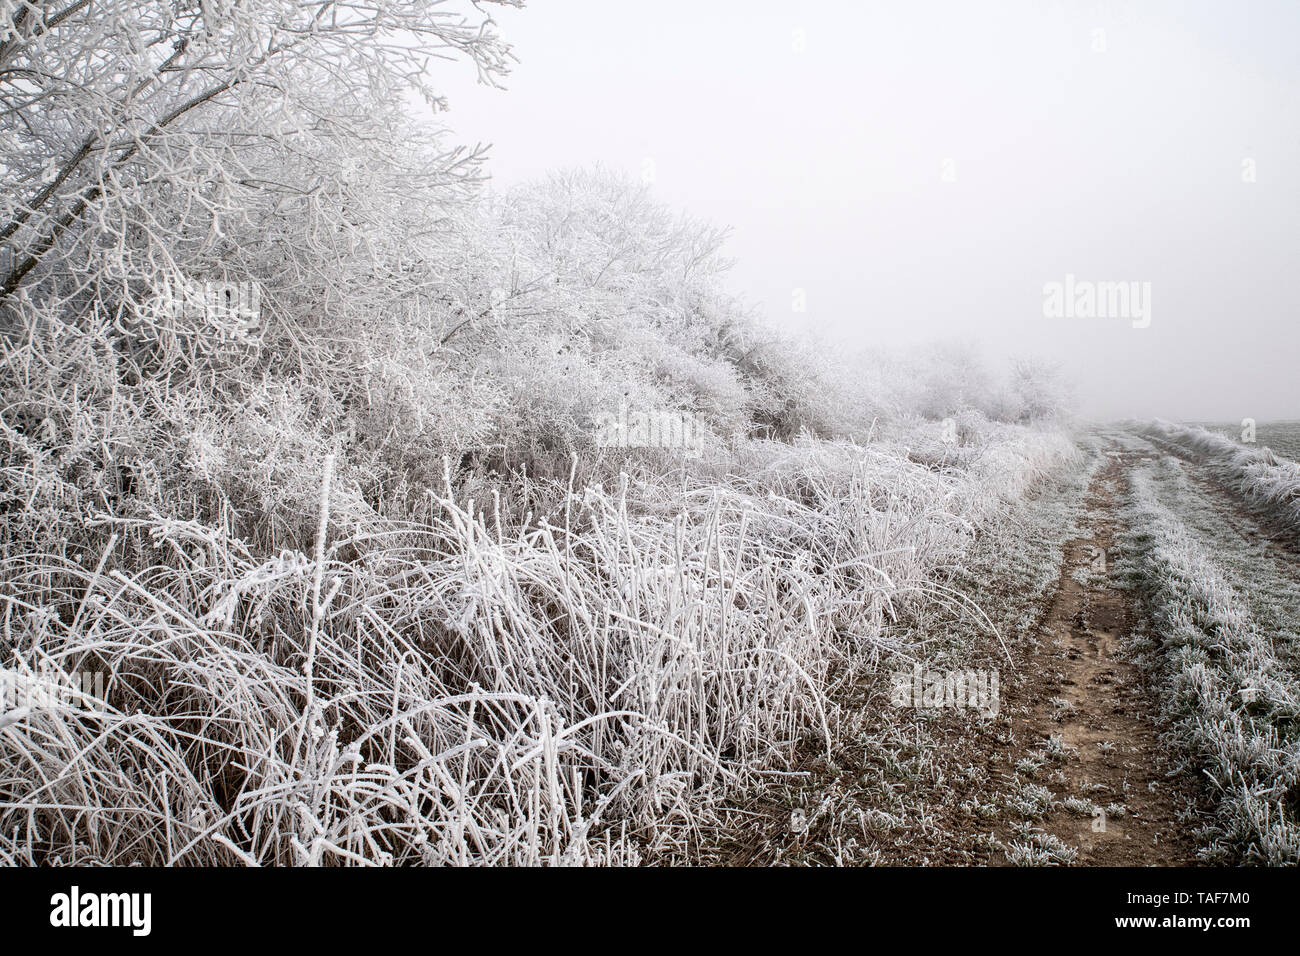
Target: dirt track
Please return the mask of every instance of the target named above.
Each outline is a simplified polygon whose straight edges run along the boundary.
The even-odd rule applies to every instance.
[[[1188,827],[1177,819],[1178,809],[1187,803],[1167,776],[1154,716],[1155,708],[1138,669],[1129,656],[1127,641],[1142,613],[1129,594],[1112,586],[1107,577],[1119,521],[1116,503],[1132,453],[1113,452],[1090,486],[1080,524],[1091,533],[1067,543],[1057,591],[1040,626],[1037,652],[1024,664],[1026,679],[1013,692],[1030,710],[1014,736],[1036,742],[1058,734],[1065,751],[1046,784],[1055,801],[1039,826],[1079,851],[1075,865],[1196,865]],[[1089,801],[1092,807],[1068,809],[1062,804],[1068,799]]]

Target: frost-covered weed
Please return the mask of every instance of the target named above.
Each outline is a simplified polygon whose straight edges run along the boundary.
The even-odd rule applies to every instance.
[[[1022,841],[1013,841],[1006,846],[1005,854],[1009,863],[1018,866],[1042,866],[1061,865],[1073,863],[1077,857],[1077,849],[1066,844],[1053,834],[1039,832],[1035,832]]]
[[[1052,792],[1042,785],[1026,782],[1019,782],[1007,797],[1007,807],[1013,813],[1025,819],[1032,820],[1042,819],[1050,810],[1053,802]]]

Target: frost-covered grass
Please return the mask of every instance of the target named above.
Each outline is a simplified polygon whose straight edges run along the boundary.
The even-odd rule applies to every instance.
[[[1017,822],[1008,807],[1006,774],[989,771],[988,760],[1009,769],[1016,746],[1017,709],[1006,705],[992,721],[970,711],[891,708],[889,668],[856,674],[831,713],[837,741],[829,758],[808,746],[791,770],[725,800],[720,812],[727,824],[711,835],[702,852],[705,861],[759,865],[817,865],[866,863],[968,865],[1003,859],[1005,845],[984,830]],[[899,617],[884,632],[893,645],[939,669],[981,667],[999,670],[1006,693],[1032,649],[1043,608],[1057,584],[1064,543],[1072,536],[1085,491],[1098,463],[1093,455],[1072,451],[1055,474],[982,525],[972,541],[937,571],[944,599],[898,603]],[[831,807],[794,842],[784,823],[795,808],[827,804]],[[1048,743],[1026,756],[1044,767],[1064,752]],[[1077,436],[1085,450],[1094,445],[1090,435]],[[897,822],[887,828],[878,822],[883,813]],[[1008,663],[1004,643],[1015,663]]]
[[[509,507],[458,499],[449,484],[430,498],[422,521],[361,522],[331,509],[330,462],[322,462],[315,548],[263,557],[220,525],[105,514],[91,521],[75,551],[49,553],[10,545],[0,566],[8,670],[107,671],[104,702],[90,709],[61,705],[7,715],[0,731],[0,860],[24,863],[625,863],[689,846],[720,793],[748,784],[804,736],[830,741],[826,704],[838,677],[896,650],[883,628],[901,603],[934,599],[934,569],[959,557],[975,527],[1073,452],[1059,433],[1003,426],[981,455],[957,468],[920,467],[895,443],[752,443],[740,477],[706,481],[632,480],[573,489],[552,519],[511,520]]]
[[[1300,739],[1296,731],[1300,708],[1295,677],[1279,657],[1270,634],[1256,623],[1247,605],[1204,546],[1160,500],[1149,472],[1140,468],[1133,473],[1131,493],[1126,506],[1129,527],[1125,542],[1133,555],[1120,570],[1143,595],[1154,619],[1157,639],[1155,654],[1164,706],[1173,721],[1173,738],[1210,779],[1218,802],[1218,825],[1205,834],[1208,858],[1272,864],[1300,862],[1300,822],[1296,818],[1296,794],[1300,779]]]
[[[1269,534],[1254,515],[1197,478],[1200,465],[1168,454],[1148,466],[1154,494],[1171,510],[1189,534],[1200,542],[1210,543],[1215,564],[1243,602],[1258,629],[1269,634],[1275,654],[1300,676],[1300,622],[1295,613],[1300,604],[1300,576],[1297,572],[1295,552],[1285,541]]]
[[[1267,446],[1276,454],[1292,460],[1300,460],[1300,420],[1269,420],[1256,423],[1256,442],[1261,446]],[[1213,431],[1230,434],[1241,431],[1244,423],[1234,422],[1213,422],[1207,421],[1192,423]]]
[[[1141,427],[1141,433],[1174,446],[1176,450],[1200,459],[1226,486],[1294,532],[1300,532],[1300,463],[1274,455],[1270,448],[1243,445],[1215,432],[1196,426],[1185,426],[1157,420]]]

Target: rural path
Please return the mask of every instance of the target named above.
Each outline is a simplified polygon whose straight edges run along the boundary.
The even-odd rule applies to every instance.
[[[1115,449],[1106,452],[1107,460],[1089,486],[1079,523],[1084,535],[1067,543],[1056,592],[1039,626],[1037,648],[1024,665],[1025,680],[1013,692],[1028,709],[1015,736],[1031,740],[1058,739],[1058,759],[1046,784],[1055,798],[1039,827],[1078,850],[1076,865],[1196,865],[1195,846],[1177,813],[1187,803],[1166,773],[1155,719],[1156,704],[1129,654],[1127,639],[1143,613],[1132,596],[1111,584],[1108,573],[1120,521],[1118,502],[1131,463],[1148,455]]]
[[[1042,528],[1064,555],[1056,565],[1052,548],[1026,551],[1021,535],[1034,535],[1034,522],[1013,522],[973,559],[972,600],[1005,604],[1002,620],[1013,637],[1013,669],[990,643],[970,663],[1000,669],[1000,711],[992,721],[962,708],[895,708],[888,705],[889,686],[879,674],[849,685],[840,704],[842,740],[829,755],[820,740],[811,741],[772,781],[724,807],[700,851],[701,859],[731,865],[947,865],[1068,864],[1088,866],[1198,865],[1189,808],[1200,815],[1204,795],[1193,772],[1170,773],[1175,756],[1160,740],[1157,703],[1145,674],[1133,659],[1132,636],[1144,629],[1144,610],[1135,596],[1113,585],[1109,573],[1123,522],[1121,505],[1132,468],[1163,453],[1117,439],[1098,452],[1104,458],[1086,488],[1048,490],[1068,497],[1034,505],[1081,530],[1063,542]],[[924,619],[918,632],[938,644],[947,639],[944,622]],[[989,636],[958,629],[952,637],[966,651]]]

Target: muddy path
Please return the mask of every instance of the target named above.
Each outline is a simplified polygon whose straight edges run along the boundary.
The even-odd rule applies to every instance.
[[[1021,705],[1015,735],[1019,740],[1048,741],[1055,758],[1042,784],[1052,792],[1053,802],[1038,826],[1078,850],[1074,865],[1113,866],[1121,865],[1196,866],[1195,847],[1180,813],[1189,803],[1188,782],[1169,776],[1159,736],[1155,702],[1128,650],[1128,639],[1144,614],[1132,595],[1114,586],[1109,577],[1120,525],[1119,504],[1129,466],[1147,455],[1112,448],[1089,487],[1079,523],[1084,535],[1066,543],[1057,590],[1041,621],[1035,647],[1023,665],[1013,696]]]

